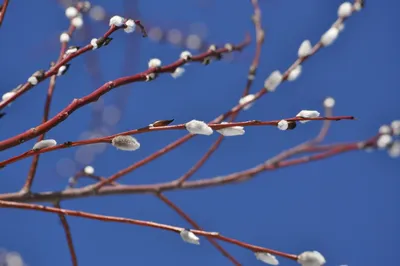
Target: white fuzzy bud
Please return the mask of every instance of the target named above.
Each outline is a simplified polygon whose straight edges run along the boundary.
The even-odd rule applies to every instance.
[[[396,121],[392,121],[391,126],[391,127],[393,131],[393,135],[398,136],[400,135],[400,120],[394,120]]]
[[[191,244],[200,245],[199,237],[198,237],[192,232],[185,229],[183,229],[180,233],[180,235],[183,240],[184,241]]]
[[[296,117],[311,118],[316,118],[320,116],[320,113],[318,111],[312,110],[303,110],[299,112],[296,116]],[[298,122],[303,123],[310,122],[306,120],[305,120],[301,120]]]
[[[109,22],[109,26],[113,26],[112,25],[119,27],[123,25],[124,23],[124,18],[120,16],[116,16],[118,15],[111,17]]]
[[[325,264],[326,262],[326,261],[322,254],[317,251],[308,251],[301,253],[298,257],[298,263],[302,265],[303,266],[321,266]]]
[[[279,121],[277,125],[278,129],[283,130],[287,130],[289,126],[289,125],[288,121],[284,120],[280,120],[282,121]]]
[[[2,99],[2,101],[6,101],[12,97],[17,93],[13,91],[9,91],[11,92],[5,92],[7,93],[3,94]]]
[[[386,125],[382,125],[379,129],[379,133],[382,134],[390,134],[391,132],[392,131],[390,126]]]
[[[395,158],[399,157],[400,155],[400,141],[395,141],[388,150],[388,153],[390,157]]]
[[[32,149],[32,150],[36,150],[34,151],[40,150],[46,148],[52,147],[56,145],[57,145],[57,144],[56,140],[52,139],[48,139],[46,140],[42,140],[34,144],[34,145]]]
[[[354,8],[356,11],[360,11],[362,8],[361,4],[359,3],[361,2],[357,2],[354,4]]]
[[[57,76],[61,76],[61,75],[65,74],[66,70],[67,72],[68,67],[67,65],[63,65],[61,66],[60,66],[57,72]]]
[[[289,74],[287,79],[289,80],[287,81],[293,81],[297,79],[300,75],[302,71],[302,67],[301,65],[297,65],[293,70],[291,70]]]
[[[12,266],[22,266],[27,265],[24,261],[21,256],[18,252],[8,252],[3,249],[1,252],[1,260],[3,265]]]
[[[68,33],[65,32],[61,34],[60,37],[60,41],[61,43],[65,42],[69,42],[70,41],[70,37]]]
[[[178,69],[177,67],[173,73],[171,73],[171,75],[173,78],[177,78],[183,75],[185,71],[185,69],[181,67],[178,67]]]
[[[213,132],[212,128],[208,126],[205,122],[196,120],[191,120],[191,121],[186,123],[185,126],[188,131],[192,134],[209,135],[211,135]]]
[[[68,7],[65,11],[65,14],[67,18],[71,19],[75,17],[79,14],[79,12],[75,7],[71,6],[72,7]]]
[[[160,67],[162,63],[160,59],[156,58],[152,58],[154,59],[149,60],[148,64],[149,68],[151,68]]]
[[[323,104],[325,108],[333,108],[335,104],[335,99],[331,97],[327,97],[324,101]]]
[[[234,136],[243,135],[245,132],[244,127],[240,126],[232,126],[234,127],[229,127],[217,130],[216,131],[224,136]],[[220,124],[227,124],[227,122],[223,122]]]
[[[89,165],[84,168],[84,173],[88,175],[93,175],[95,171],[95,169],[91,166]]]
[[[242,105],[254,100],[255,99],[255,95],[253,94],[249,94],[243,97],[239,100],[239,104],[241,104]],[[253,104],[254,103],[250,103],[248,104],[242,108],[244,109],[242,110],[248,110]]]
[[[113,146],[120,150],[129,151],[134,151],[140,148],[140,144],[136,139],[131,136],[125,136],[121,135],[113,138],[111,143],[112,143]]]
[[[208,50],[211,51],[215,52],[217,50],[216,45],[210,45]]]
[[[340,33],[341,32],[345,29],[345,24],[344,23],[340,23],[337,27]]]
[[[180,54],[180,58],[186,61],[190,60],[192,56],[192,54],[188,51],[184,51]]]
[[[89,11],[91,7],[91,3],[88,1],[86,1],[82,3],[82,11],[85,12]]]
[[[38,79],[36,77],[32,76],[28,78],[28,82],[32,85],[37,85],[38,83]]]
[[[277,71],[273,71],[265,81],[264,84],[264,88],[269,92],[274,92],[279,85],[282,81],[282,74],[279,72],[281,71],[275,70]]]
[[[97,43],[98,39],[97,38],[93,38],[90,43],[93,47],[92,50],[94,50],[98,48],[98,44]]]
[[[136,28],[136,25],[134,21],[135,20],[129,19],[125,22],[126,28],[123,30],[127,33],[131,33],[134,32]]]
[[[345,2],[341,4],[338,9],[338,17],[340,17],[344,18],[349,17],[352,13],[352,4],[349,2]]]
[[[78,51],[78,48],[76,47],[71,47],[68,49],[67,50],[65,53],[65,56],[67,56],[74,53]]]
[[[277,260],[275,256],[271,255],[270,253],[262,252],[258,252],[256,253],[255,254],[256,258],[261,261],[267,264],[272,265],[279,265],[279,261]]]
[[[339,29],[335,27],[333,27],[331,28],[321,36],[321,40],[320,40],[323,46],[328,46],[332,44],[337,38],[339,34]]]
[[[125,23],[126,26],[129,27],[135,27],[136,25],[134,20],[130,19],[128,19]]]
[[[229,43],[227,43],[227,45],[226,43],[224,47],[230,52],[233,51],[233,45]]]
[[[84,22],[82,17],[80,16],[76,16],[78,17],[74,17],[71,21],[71,23],[76,29],[80,29],[83,26]]]
[[[301,44],[298,50],[298,57],[300,58],[308,56],[311,54],[312,50],[311,42],[308,40],[304,40]]]
[[[89,14],[92,19],[97,21],[104,20],[106,14],[104,8],[100,6],[94,6],[89,10]]]
[[[383,135],[381,135],[378,139],[376,143],[378,148],[380,149],[384,149],[388,147],[388,145],[392,143],[393,139],[391,135],[385,134]]]

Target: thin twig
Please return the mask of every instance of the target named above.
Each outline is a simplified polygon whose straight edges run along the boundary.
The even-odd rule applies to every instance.
[[[179,124],[177,125],[173,125],[153,127],[149,126],[142,128],[119,133],[109,136],[84,140],[81,141],[71,142],[70,141],[47,148],[45,148],[38,150],[32,150],[25,152],[21,154],[0,162],[0,168],[28,157],[53,151],[67,148],[100,143],[111,143],[112,139],[117,136],[126,135],[134,135],[147,132],[159,131],[172,130],[186,130],[185,124]],[[238,122],[234,122],[223,124],[214,124],[209,123],[208,126],[214,130],[218,130],[231,127],[238,126],[246,127],[251,126],[276,126],[280,120],[263,121],[255,120],[249,120],[251,121]],[[307,118],[297,117],[287,118],[283,120],[290,121],[307,121],[328,120],[332,121],[347,120],[352,120],[355,118],[352,116],[338,116],[334,117],[327,117]]]
[[[28,173],[28,176],[21,190],[21,193],[29,193],[31,189],[36,172],[39,160],[40,154],[35,154],[32,161],[30,169]],[[56,74],[50,77],[50,82],[47,93],[42,121],[43,124],[48,120],[49,116],[50,108],[52,100],[56,82]],[[63,58],[64,55],[67,48],[67,42],[62,42],[60,50],[59,56],[56,63],[60,62]],[[76,28],[71,24],[69,27],[67,32],[70,37]],[[45,140],[45,133],[39,136],[38,141]]]
[[[3,20],[4,20],[8,5],[9,5],[10,0],[4,0],[3,4],[1,5],[0,6],[0,27],[2,26]]]
[[[108,82],[103,85],[90,94],[79,99],[75,99],[66,107],[51,119],[25,132],[0,142],[0,151],[19,145],[24,142],[36,137],[53,128],[68,118],[73,112],[90,103],[98,100],[103,95],[116,88],[130,83],[148,81],[148,75],[153,74],[170,73],[175,71],[175,69],[189,62],[183,59],[180,59],[173,63],[159,68],[151,68],[135,75],[123,77]],[[206,58],[213,57],[218,57],[219,55],[231,52],[231,50],[226,48],[221,48],[214,51],[210,50],[191,58],[190,62],[203,62]],[[249,36],[240,44],[234,47],[232,51],[241,51],[250,41]],[[75,54],[80,52],[80,48]],[[115,29],[114,25],[111,29]],[[61,64],[59,63],[55,65]]]
[[[317,144],[323,141],[325,138],[329,130],[331,123],[331,121],[327,120],[326,119],[323,123],[323,125],[318,135],[312,142],[313,145]],[[325,116],[332,116],[333,114],[333,108],[327,107],[325,107]]]
[[[163,149],[147,157],[125,169],[121,170],[115,174],[111,176],[105,180],[86,188],[90,189],[97,190],[110,182],[116,181],[117,179],[142,166],[150,162],[160,156],[173,149],[177,147],[176,141]],[[232,123],[228,126],[260,125],[276,125],[280,120],[269,121],[265,122],[257,121],[253,120],[253,121],[242,122]],[[224,128],[228,124],[211,124],[210,122],[209,126],[213,128],[218,129]],[[287,121],[293,121],[306,120],[308,119],[297,117],[292,118],[288,118]],[[321,118],[315,118],[310,120],[326,120],[324,119],[337,120],[339,117],[333,118],[325,118],[319,117]],[[348,119],[354,119],[354,117],[348,116],[343,116],[339,118],[341,119],[343,118]],[[187,140],[185,137],[177,141]],[[185,125],[177,125],[183,128]],[[193,135],[188,135],[189,137]]]
[[[95,193],[91,190],[84,187],[77,189],[71,189],[60,191],[52,191],[37,193],[33,193],[29,195],[17,193],[0,194],[0,200],[5,200],[23,202],[51,202],[58,199],[63,200],[74,199],[86,197],[111,195],[126,194],[153,194],[159,192],[190,189],[196,189],[219,186],[227,184],[231,184],[248,180],[257,175],[265,171],[270,171],[278,169],[307,163],[324,159],[351,151],[360,150],[367,146],[374,146],[380,135],[375,136],[362,142],[353,142],[345,144],[333,144],[326,147],[320,152],[314,155],[309,155],[294,159],[288,160],[283,160],[293,155],[311,151],[308,147],[304,145],[285,151],[257,166],[246,170],[222,176],[218,176],[210,178],[206,178],[194,181],[187,181],[178,187],[176,180],[163,183],[136,185],[104,186]]]
[[[63,227],[68,245],[68,246],[70,253],[72,264],[74,266],[78,266],[78,263],[76,254],[73,242],[72,237],[71,231],[67,220],[64,214],[60,212],[59,211],[58,215]],[[61,207],[59,202],[54,203],[54,207],[61,210]]]
[[[170,200],[164,195],[161,193],[156,193],[157,197],[161,200],[171,208],[178,214],[183,218],[192,226],[196,229],[199,230],[203,230],[195,221],[180,208]],[[241,264],[220,245],[212,238],[206,235],[206,239],[219,251],[226,257],[235,265],[240,266]]]
[[[81,55],[93,49],[93,46],[90,44],[87,45],[81,48],[76,52],[75,53],[71,53],[49,69],[39,81],[39,83],[42,82],[52,76],[57,74],[58,71],[60,67],[66,64],[72,60],[72,59]],[[0,101],[0,110],[1,110],[14,101],[19,97],[28,91],[32,88],[38,85],[33,85],[28,82],[26,82],[13,96],[4,101]],[[124,28],[124,26],[118,27],[117,27],[113,25],[108,30],[108,31],[101,37],[105,39],[109,37],[113,33],[118,30]],[[141,22],[139,21],[134,21],[139,23]]]
[[[172,232],[179,233],[186,228],[147,221],[125,218],[112,216],[108,216],[73,210],[55,208],[42,205],[23,203],[16,202],[12,202],[0,200],[0,206],[7,208],[14,208],[40,211],[44,212],[61,214],[90,219],[106,222],[114,222],[131,224],[140,226],[151,227]],[[211,232],[199,230],[189,229],[194,233],[202,236],[209,237],[221,240],[244,248],[252,251],[253,252],[267,252],[277,256],[285,257],[286,258],[297,261],[297,257],[296,255],[257,246],[246,243],[232,238],[226,237],[216,232]]]
[[[110,181],[114,181],[123,176],[142,166],[163,155],[185,143],[185,142],[189,140],[194,136],[189,134],[169,144],[163,148],[157,151],[151,155],[132,165],[116,173],[108,178]],[[234,107],[230,110],[211,121],[211,123],[219,123],[228,117],[242,109],[244,107],[259,99],[268,92],[264,87],[254,94],[254,98],[250,101],[243,104],[239,104]],[[303,63],[312,56],[316,54],[320,49],[324,47],[320,40],[316,45],[313,46],[311,51],[308,56],[299,58],[286,70],[282,76],[282,82],[287,81],[289,75],[292,70]],[[87,190],[97,190],[109,182],[103,182],[89,186],[87,186]],[[348,18],[340,17],[334,22],[333,26],[337,26],[344,22]],[[1,149],[1,142],[0,147]],[[354,10],[354,4],[353,7]]]
[[[258,0],[252,0],[253,10],[254,8],[254,14],[252,17],[253,22],[255,26],[256,40],[256,45],[255,54],[252,62],[250,66],[245,88],[243,92],[242,97],[248,95],[256,75],[257,70],[259,65],[259,62],[261,55],[262,44],[264,43],[265,33],[261,23],[261,11],[258,4]],[[222,134],[211,146],[205,154],[184,174],[177,179],[177,184],[180,185],[187,180],[205,164],[205,163],[219,147],[225,137]],[[232,114],[228,122],[233,122],[237,117],[242,109],[239,109],[237,112]]]

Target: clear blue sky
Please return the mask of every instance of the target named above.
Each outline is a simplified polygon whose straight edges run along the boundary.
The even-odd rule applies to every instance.
[[[202,190],[174,192],[166,194],[203,227],[251,243],[297,254],[307,250],[317,250],[324,254],[329,266],[358,266],[396,265],[399,259],[398,250],[400,243],[398,206],[399,200],[399,160],[392,159],[384,152],[354,152],[320,162],[265,173],[246,183]],[[239,116],[239,120],[257,119],[266,120],[293,116],[302,109],[321,109],[321,102],[327,95],[336,98],[335,115],[355,115],[359,120],[335,122],[326,142],[353,141],[368,138],[376,133],[380,125],[400,118],[398,72],[400,59],[398,49],[399,2],[392,0],[379,1],[367,1],[366,8],[348,21],[344,31],[334,45],[323,50],[304,65],[302,75],[296,82],[283,84],[276,92],[263,98],[250,109]],[[144,126],[156,120],[174,118],[178,124],[192,119],[209,120],[235,105],[244,87],[248,69],[254,50],[254,43],[232,62],[222,61],[206,66],[192,64],[187,67],[185,75],[176,81],[166,75],[151,83],[137,83],[112,92],[104,97],[104,106],[110,106],[125,99],[128,103],[118,125],[107,129],[110,134]],[[80,265],[230,265],[228,261],[203,238],[200,246],[184,244],[177,234],[128,225],[107,223],[70,217],[69,220]],[[59,34],[69,26],[63,8],[54,0],[32,1],[12,1],[0,32],[0,93],[5,92],[24,82],[36,69],[47,69],[50,61],[58,58]],[[275,69],[284,70],[296,59],[298,46],[305,38],[315,43],[336,18],[336,11],[341,1],[302,0],[260,0],[266,37],[257,79],[252,91],[260,89],[266,76]],[[89,72],[85,67],[85,57],[90,58],[90,53],[73,61],[67,75],[58,79],[51,114],[55,114],[76,97],[84,96],[106,81],[146,69],[148,60],[156,56],[166,63],[174,61],[182,50],[170,45],[162,45],[137,37],[129,37],[122,32],[117,32],[111,45],[96,52],[101,76],[93,83]],[[190,23],[205,22],[208,28],[207,41],[219,44],[241,41],[247,31],[254,33],[250,17],[253,12],[250,1],[206,0],[176,0],[168,1],[152,0],[130,5],[145,25],[162,25],[188,32]],[[19,252],[30,266],[72,265],[62,228],[56,215],[29,211],[2,209],[0,213],[0,247]],[[254,166],[282,150],[313,137],[317,133],[321,122],[305,124],[293,131],[284,132],[268,127],[247,128],[245,136],[226,139],[221,148],[192,179],[197,179],[235,172]],[[63,207],[108,215],[128,217],[187,227],[187,223],[154,197],[147,195],[115,196],[66,201]],[[126,184],[140,184],[172,180],[184,173],[199,159],[216,138],[216,134],[209,137],[198,137],[167,155],[121,179]],[[111,147],[97,156],[92,164],[98,174],[107,176],[137,161],[183,135],[183,131],[169,131],[137,136],[143,147],[131,153],[117,151]],[[0,120],[0,140],[39,124],[48,83],[44,82],[22,97],[6,110],[8,114]],[[39,191],[62,189],[66,184],[71,171],[85,165],[74,162],[78,149],[73,148],[42,155],[33,189]],[[92,107],[81,109],[47,135],[61,142],[78,139],[91,128]],[[0,171],[0,193],[17,191],[24,181],[32,159],[26,159]],[[223,244],[244,265],[261,265],[250,251]],[[92,33],[83,40],[75,38],[72,43],[81,45],[106,31],[106,25],[91,22]],[[112,14],[124,14],[123,1],[103,1],[95,1],[103,6]],[[32,141],[0,154],[1,160],[30,149],[33,145]],[[281,259],[281,265],[294,265],[296,263]]]

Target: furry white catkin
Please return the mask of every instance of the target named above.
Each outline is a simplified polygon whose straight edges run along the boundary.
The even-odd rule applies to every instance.
[[[122,136],[117,136],[113,138],[111,143],[112,143],[113,146],[120,150],[129,151],[134,151],[140,148],[140,144],[136,139],[131,136],[124,136],[120,135]]]

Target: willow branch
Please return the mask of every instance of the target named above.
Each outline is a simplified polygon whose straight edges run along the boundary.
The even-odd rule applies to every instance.
[[[50,191],[38,193],[26,194],[16,193],[0,194],[0,200],[16,201],[21,202],[52,202],[56,200],[63,200],[110,195],[137,194],[152,194],[160,192],[193,189],[199,189],[218,186],[246,181],[265,171],[271,171],[287,167],[313,162],[348,152],[357,150],[361,150],[368,146],[374,146],[379,136],[378,135],[364,141],[357,142],[333,144],[323,147],[321,151],[310,149],[307,146],[301,145],[283,152],[266,161],[262,164],[244,171],[234,173],[222,176],[218,176],[210,178],[206,178],[194,181],[187,181],[180,185],[174,180],[169,182],[152,184],[138,185],[105,186],[101,188],[95,193],[86,187],[75,189],[69,189],[61,191]],[[317,152],[316,154],[304,156],[296,159],[284,160],[290,156],[304,152]]]
[[[189,62],[183,59],[180,59],[175,62],[162,67],[151,68],[135,75],[123,77],[108,82],[103,85],[90,94],[79,99],[75,99],[66,107],[51,119],[25,132],[0,142],[0,151],[19,145],[24,142],[36,137],[53,128],[65,120],[74,112],[82,107],[98,100],[103,95],[107,93],[113,89],[130,83],[148,81],[148,75],[153,74],[171,73],[175,71],[175,69]],[[231,50],[227,48],[221,48],[214,51],[210,50],[191,58],[190,62],[203,62],[206,58],[213,57],[217,57],[225,53],[231,52]],[[233,47],[232,51],[241,51],[249,42],[249,35],[241,44]],[[115,29],[113,26],[111,29]]]
[[[258,0],[252,0],[252,4],[254,9],[254,14],[252,17],[253,22],[255,26],[256,38],[256,45],[255,54],[252,62],[250,66],[245,88],[243,92],[242,97],[246,96],[249,92],[255,78],[260,59],[261,53],[262,44],[264,43],[265,33],[262,27],[261,20],[261,11],[258,4]],[[187,180],[200,169],[218,148],[224,139],[222,134],[211,146],[205,154],[184,174],[177,181],[179,185]],[[228,122],[234,121],[237,117],[241,110],[240,108],[237,112],[232,114]]]
[[[58,213],[58,215],[64,230],[68,246],[70,253],[72,264],[74,266],[78,266],[78,263],[76,254],[73,242],[72,237],[71,231],[67,220],[64,213]],[[55,205],[55,208],[62,210],[59,202],[58,201]],[[0,204],[1,206],[1,202]]]
[[[176,130],[186,130],[185,124],[177,124],[179,125],[174,125],[154,127],[149,126],[142,128],[128,131],[104,137],[96,138],[73,142],[68,141],[58,145],[51,147],[38,150],[30,150],[21,154],[8,159],[4,161],[0,162],[0,168],[28,157],[53,151],[73,147],[102,143],[111,143],[112,139],[117,136],[124,135],[134,135],[142,133],[157,131]],[[252,126],[272,126],[276,127],[280,120],[263,121],[255,120],[249,120],[251,121],[237,122],[233,122],[225,124],[214,124],[209,123],[208,126],[215,130],[237,126],[247,127]],[[323,117],[311,118],[295,117],[283,119],[289,122],[294,121],[308,121],[327,120],[331,121],[348,120],[352,120],[356,119],[352,116],[338,116],[334,117]]]
[[[3,4],[1,5],[0,6],[0,27],[2,26],[3,20],[4,20],[8,5],[9,5],[10,0],[4,0]]]
[[[28,176],[21,190],[22,193],[29,193],[31,189],[36,172],[39,160],[40,154],[35,154],[32,161],[29,172],[28,171]],[[56,74],[50,77],[50,82],[47,93],[42,121],[43,124],[48,120],[49,116],[50,108],[56,82]],[[60,62],[63,58],[64,55],[67,48],[67,42],[62,42],[60,51],[59,56],[56,63]],[[74,31],[77,29],[71,24],[68,29],[67,33],[70,37]],[[45,133],[39,136],[38,141],[44,140],[45,136]]]
[[[123,223],[141,226],[150,227],[173,232],[178,233],[185,229],[185,228],[147,221],[126,218],[96,214],[85,212],[51,207],[40,205],[24,203],[12,202],[0,200],[0,207],[9,208],[14,208],[39,211],[44,212],[60,214],[107,222],[112,222]],[[253,245],[231,238],[224,236],[217,232],[213,232],[191,229],[189,230],[197,235],[213,238],[239,246],[254,252],[267,252],[274,255],[297,261],[297,257],[296,255],[274,250],[271,249]]]
[[[163,148],[157,151],[151,155],[132,165],[120,171],[109,177],[109,181],[103,181],[91,186],[87,186],[87,190],[97,190],[106,184],[110,181],[114,181],[123,176],[142,166],[163,155],[173,150],[192,138],[194,136],[189,134],[169,144]],[[219,123],[228,117],[242,109],[243,107],[248,105],[257,100],[267,93],[267,89],[263,87],[257,93],[253,94],[254,98],[250,101],[243,104],[239,104],[234,107],[230,110],[211,121],[211,123]],[[291,71],[317,53],[320,49],[324,47],[322,43],[318,42],[317,44],[313,46],[311,51],[308,56],[299,58],[286,70],[282,76],[282,82],[286,82]],[[340,17],[334,22],[333,26],[337,26],[344,22],[348,18]]]
[[[170,200],[164,195],[161,193],[156,193],[157,197],[184,219],[192,226],[197,230],[203,230],[195,221],[180,208]],[[235,265],[240,266],[241,264],[231,255],[221,246],[212,237],[206,236],[206,238],[212,245]]]
[[[77,52],[69,54],[45,72],[44,76],[38,81],[38,85],[41,81],[42,82],[52,76],[57,74],[60,67],[66,64],[72,60],[72,59],[77,57],[93,49],[93,45],[89,44],[77,50]],[[15,100],[35,86],[28,82],[24,83],[16,92],[13,96],[4,101],[0,101],[0,111]],[[118,27],[113,25],[109,29],[102,37],[105,39],[109,37],[113,33],[118,30],[124,28],[124,26]],[[144,27],[139,20],[135,20],[136,25],[138,26],[140,25],[142,29]]]

